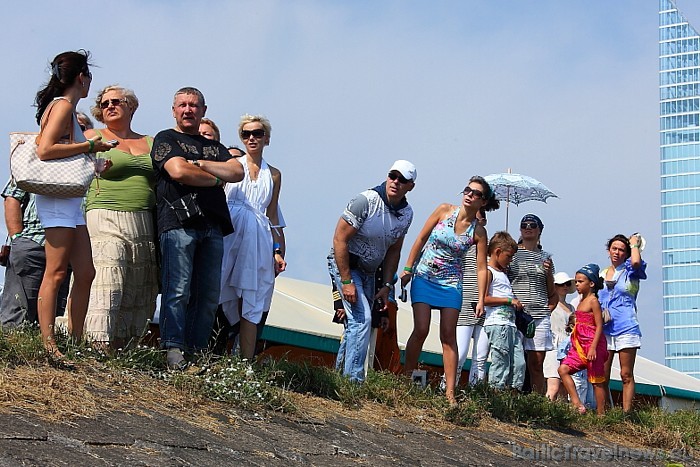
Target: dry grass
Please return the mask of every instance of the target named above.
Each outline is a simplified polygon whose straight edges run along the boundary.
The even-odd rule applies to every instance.
[[[112,357],[100,355],[84,346],[66,346],[62,349],[78,361],[74,371],[58,370],[48,365],[35,331],[30,330],[16,333],[0,333],[0,413],[30,412],[50,422],[67,423],[80,418],[89,418],[120,412],[149,417],[161,414],[219,434],[242,421],[255,411],[267,417],[280,416],[303,423],[324,424],[338,416],[360,421],[381,431],[394,429],[397,420],[449,439],[460,430],[468,430],[488,446],[489,439],[518,438],[523,444],[542,442],[556,443],[558,432],[547,428],[556,427],[587,440],[598,440],[630,446],[692,450],[700,445],[700,425],[698,413],[668,414],[659,409],[642,409],[630,420],[613,411],[600,420],[593,415],[573,418],[566,406],[552,404],[533,395],[523,396],[495,393],[487,388],[477,388],[461,393],[460,409],[449,409],[443,395],[434,390],[421,391],[404,379],[372,371],[364,385],[352,384],[329,369],[282,361],[269,362],[253,366],[236,359],[213,360],[198,374],[164,373],[163,355],[153,349],[141,348]]]
[[[156,380],[148,376],[116,371],[94,362],[94,366],[84,363],[78,365],[75,371],[57,370],[47,365],[33,366],[7,367],[0,369],[0,412],[7,413],[22,411],[32,413],[50,422],[68,423],[77,418],[92,418],[112,412],[120,412],[149,417],[155,412],[175,418],[216,433],[221,433],[226,426],[217,415],[225,411],[221,406],[194,394],[175,389],[168,383]]]

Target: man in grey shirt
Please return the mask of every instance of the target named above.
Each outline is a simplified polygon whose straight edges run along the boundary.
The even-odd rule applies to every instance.
[[[371,332],[371,314],[375,299],[382,299],[385,308],[397,268],[404,237],[413,219],[413,211],[406,199],[406,194],[414,188],[417,174],[415,166],[408,161],[398,160],[392,166],[385,181],[379,185],[361,193],[351,200],[338,221],[333,238],[333,247],[328,257],[329,272],[342,297],[343,309],[336,310],[338,319],[344,319],[345,331],[336,362],[336,367],[352,381],[363,382],[366,376],[364,368]],[[383,286],[375,295],[375,270],[383,263]]]

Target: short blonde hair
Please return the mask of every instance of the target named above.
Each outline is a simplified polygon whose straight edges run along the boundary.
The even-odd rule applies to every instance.
[[[240,138],[241,132],[245,124],[257,122],[261,123],[265,132],[265,135],[269,138],[271,134],[271,125],[269,120],[265,116],[261,115],[254,115],[246,114],[241,117],[238,129],[238,134]]]
[[[139,101],[134,92],[130,89],[124,88],[117,85],[108,85],[100,91],[98,93],[95,100],[95,105],[90,108],[91,113],[99,122],[104,123],[102,116],[102,110],[100,106],[103,98],[104,94],[110,91],[116,91],[121,93],[126,102],[127,106],[130,109],[132,117],[139,105]]]
[[[205,124],[209,126],[213,129],[215,138],[216,141],[220,141],[220,131],[218,127],[211,119],[204,117],[200,120],[200,125]]]

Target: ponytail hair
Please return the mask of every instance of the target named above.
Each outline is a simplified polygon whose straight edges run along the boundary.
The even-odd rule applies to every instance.
[[[51,76],[47,84],[36,94],[35,101],[35,106],[37,107],[36,118],[37,124],[41,124],[42,115],[49,104],[54,98],[64,95],[67,89],[73,85],[78,77],[81,73],[85,74],[89,74],[89,61],[90,55],[88,51],[82,50],[64,52],[56,56],[51,63]]]
[[[489,183],[481,176],[476,175],[471,177],[468,183],[472,183],[473,182],[478,183],[482,186],[483,190],[483,200],[486,202],[482,208],[485,211],[493,211],[499,209],[500,205],[500,201],[496,198],[495,193],[492,189]]]

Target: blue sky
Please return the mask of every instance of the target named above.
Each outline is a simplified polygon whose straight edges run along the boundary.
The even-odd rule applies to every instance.
[[[409,198],[417,214],[406,240],[404,256],[429,213],[441,202],[459,203],[458,195],[471,175],[512,171],[536,177],[560,196],[546,204],[532,202],[510,207],[510,232],[516,236],[519,217],[535,211],[544,221],[543,247],[552,253],[558,270],[571,273],[587,262],[608,263],[603,243],[614,234],[641,231],[647,239],[648,279],[640,291],[639,313],[644,339],[641,355],[663,363],[663,322],[661,296],[658,124],[658,6],[656,0],[589,1],[540,0],[527,2],[485,1],[219,1],[197,2],[126,1],[60,2],[31,1],[34,23],[28,23],[26,8],[4,7],[4,24],[0,33],[4,62],[4,111],[0,116],[0,133],[35,129],[33,97],[47,77],[47,63],[59,52],[81,48],[90,49],[95,64],[91,100],[100,87],[114,82],[134,89],[141,102],[132,127],[139,132],[153,134],[173,125],[170,108],[173,91],[188,84],[202,89],[208,101],[208,115],[221,126],[224,143],[236,143],[235,130],[240,114],[261,113],[270,117],[274,133],[265,158],[283,171],[282,203],[287,223],[289,277],[325,283],[325,259],[339,214],[351,196],[381,181],[394,159],[409,159],[418,166],[418,183]],[[678,0],[678,8],[700,26],[700,5],[690,0]],[[489,217],[489,233],[504,229],[505,206]],[[5,164],[0,176],[9,175]]]

